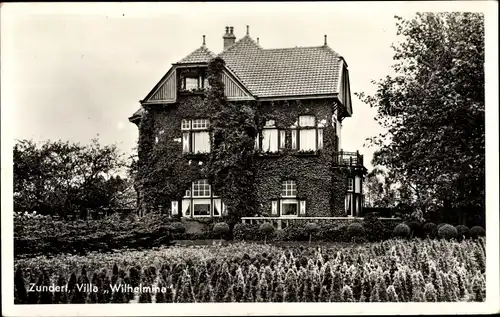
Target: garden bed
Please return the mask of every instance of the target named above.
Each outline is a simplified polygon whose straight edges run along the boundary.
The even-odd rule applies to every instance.
[[[378,243],[348,244],[329,243],[319,246],[276,245],[249,243],[231,243],[227,245],[179,246],[155,248],[145,251],[123,251],[105,254],[93,253],[86,256],[75,256],[61,255],[53,257],[42,256],[15,260],[15,301],[20,304],[95,303],[163,302],[172,303],[195,302],[366,302],[483,301],[485,297],[485,239],[481,238],[474,240],[455,241],[439,240],[391,240]],[[52,285],[68,285],[72,292],[59,293],[47,291],[35,292],[25,292],[32,285]],[[94,284],[98,291],[90,292],[78,290],[77,285]],[[132,290],[114,289],[110,286],[131,284]],[[150,291],[134,289],[140,285],[151,286]]]

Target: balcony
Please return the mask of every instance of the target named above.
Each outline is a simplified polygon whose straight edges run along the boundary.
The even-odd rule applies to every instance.
[[[336,152],[334,156],[334,163],[339,166],[356,167],[364,167],[363,160],[363,155],[359,155],[359,151],[353,152],[339,151],[341,152]]]

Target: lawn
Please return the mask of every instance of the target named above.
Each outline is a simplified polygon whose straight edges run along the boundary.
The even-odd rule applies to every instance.
[[[320,245],[296,244],[262,244],[239,242],[220,245],[183,245],[136,251],[120,251],[109,253],[91,253],[84,256],[71,255],[43,256],[15,260],[16,303],[105,303],[154,302],[158,303],[211,302],[364,302],[484,301],[485,297],[485,239],[481,238],[461,241],[431,240],[389,240],[384,242],[355,244],[325,243]],[[67,285],[68,292],[27,292],[32,285]],[[78,288],[85,284],[92,284],[91,291]]]

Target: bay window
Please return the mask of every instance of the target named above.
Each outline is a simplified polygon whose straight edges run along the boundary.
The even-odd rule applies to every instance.
[[[209,119],[195,119],[193,120],[181,120],[181,129],[183,133],[182,143],[183,153],[190,153],[194,154],[203,153],[210,153],[210,135],[208,130],[209,126]]]

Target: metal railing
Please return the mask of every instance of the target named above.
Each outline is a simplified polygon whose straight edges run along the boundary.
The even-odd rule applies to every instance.
[[[359,154],[359,151],[353,152],[348,152],[344,151],[340,151],[335,153],[334,159],[336,164],[342,166],[364,166],[363,163],[363,155]]]

